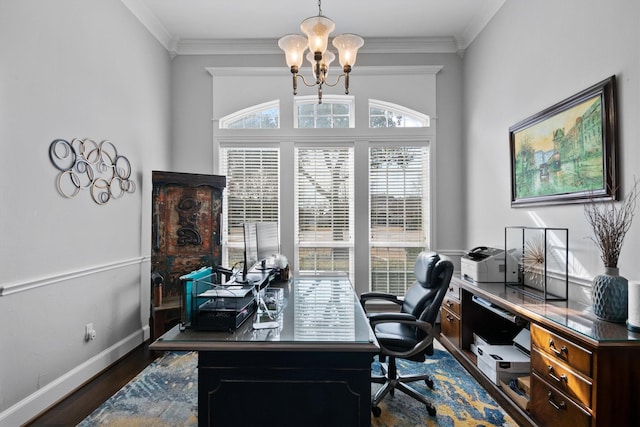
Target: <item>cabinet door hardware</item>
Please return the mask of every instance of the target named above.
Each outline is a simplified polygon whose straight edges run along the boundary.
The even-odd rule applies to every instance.
[[[562,346],[559,351],[558,349],[557,349],[553,340],[554,339],[549,339],[549,349],[558,357],[563,357],[563,354],[567,354],[568,353],[568,349],[566,346]]]
[[[548,376],[554,380],[559,383],[563,382],[568,383],[568,379],[565,373],[558,376],[554,373],[554,367],[550,364],[548,367]]]
[[[562,410],[566,409],[566,405],[564,401],[559,402],[559,403],[554,400],[553,397],[551,390],[548,393],[548,400],[549,404],[557,410]]]

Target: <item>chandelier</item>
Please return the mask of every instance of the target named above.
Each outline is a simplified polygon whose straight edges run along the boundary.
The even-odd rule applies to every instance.
[[[330,34],[335,28],[335,23],[330,19],[322,15],[321,0],[318,0],[318,15],[307,18],[301,23],[300,27],[307,37],[297,34],[289,34],[279,38],[278,45],[285,53],[287,63],[293,76],[293,94],[297,96],[297,80],[299,76],[307,87],[318,86],[318,103],[322,104],[322,90],[324,85],[335,87],[343,76],[344,78],[345,94],[349,94],[349,75],[355,62],[358,49],[363,46],[365,40],[354,34],[342,34],[335,37],[332,41],[333,46],[337,49],[340,63],[343,71],[332,84],[327,81],[330,63],[335,59],[335,54],[327,49]],[[305,57],[304,52],[308,47],[309,51],[306,57],[311,65],[314,81],[308,83],[304,76],[298,73]]]

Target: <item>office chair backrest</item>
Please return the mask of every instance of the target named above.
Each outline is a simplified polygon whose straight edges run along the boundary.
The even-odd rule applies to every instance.
[[[417,318],[425,321],[434,324],[436,319],[449,284],[454,269],[453,264],[449,258],[441,256],[434,252],[421,252],[418,256],[414,268],[414,273],[416,280],[405,294],[402,311],[411,314]]]

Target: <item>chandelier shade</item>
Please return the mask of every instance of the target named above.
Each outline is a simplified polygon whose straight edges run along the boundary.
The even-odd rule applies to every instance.
[[[307,47],[307,39],[300,35],[295,34],[284,35],[278,42],[278,46],[285,52],[286,63],[290,68],[294,66],[298,68],[302,65],[304,58],[304,52]]]
[[[335,55],[330,51],[326,51],[323,55],[320,64],[321,71],[324,70],[324,75],[327,76],[330,64],[335,60]],[[316,69],[318,62],[314,59],[314,55],[312,52],[308,52],[306,56],[307,61],[310,63],[313,77],[316,78]]]
[[[330,19],[319,14],[318,16],[310,17],[306,19],[301,23],[300,28],[307,37],[309,50],[315,54],[317,52],[324,53],[327,49],[329,37],[330,33],[335,29],[335,23]]]
[[[342,34],[334,38],[332,43],[334,47],[336,47],[339,53],[339,62],[344,67],[355,65],[358,49],[362,47],[365,41],[360,37],[354,34]]]
[[[326,80],[331,62],[335,59],[335,54],[327,49],[331,32],[335,29],[335,23],[322,14],[321,0],[318,0],[318,15],[306,19],[300,24],[300,28],[306,37],[295,34],[289,34],[279,38],[278,45],[285,53],[285,59],[293,76],[293,94],[297,96],[297,81],[299,76],[304,84],[309,87],[318,86],[318,103],[322,103],[322,89],[324,85],[332,87],[337,85],[341,78],[344,78],[345,94],[349,94],[349,75],[356,60],[358,50],[364,45],[364,41],[360,36],[353,34],[342,34],[335,37],[332,41],[333,46],[338,50],[339,61],[343,69],[343,73],[339,75],[333,85]],[[304,52],[309,49],[306,57],[311,64],[315,80],[312,84],[307,82],[302,74],[298,74],[304,58]]]

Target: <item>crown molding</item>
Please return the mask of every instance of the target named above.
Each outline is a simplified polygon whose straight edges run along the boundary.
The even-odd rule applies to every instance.
[[[243,55],[276,54],[282,53],[277,46],[277,39],[181,39],[169,31],[143,1],[139,0],[120,0],[173,57],[177,55]],[[382,38],[367,38],[361,52],[374,54],[403,53],[415,54],[424,53],[456,53],[462,57],[468,47],[503,5],[507,0],[486,0],[482,9],[476,14],[462,33],[451,37],[422,37],[404,38],[400,37]]]
[[[143,1],[139,0],[120,0],[132,13],[150,32],[173,57],[177,55],[239,55],[282,54],[281,50],[277,46],[277,39],[181,39],[169,31]],[[503,5],[507,0],[486,0],[482,9],[473,18],[463,32],[452,37],[422,37],[404,38],[400,37],[382,38],[366,38],[361,52],[375,54],[400,53],[418,54],[423,53],[456,53],[462,57],[468,47]]]
[[[480,33],[503,5],[507,0],[493,0],[491,1],[487,1],[483,3],[484,7],[476,14],[462,34],[456,35],[456,42],[459,47],[461,52],[461,57],[464,52]]]
[[[142,2],[139,0],[120,0],[162,45],[166,50],[175,55],[176,46],[176,42],[174,37],[158,19],[154,13]]]
[[[266,55],[281,54],[277,39],[181,39],[176,35],[172,34],[142,0],[120,0],[173,57],[177,55]],[[377,54],[400,53],[416,54],[421,53],[456,53],[463,57],[464,52],[503,5],[507,0],[489,0],[484,3],[484,7],[475,15],[463,32],[452,37],[370,37],[365,39],[365,44],[359,52]]]
[[[270,54],[283,54],[277,44],[277,39],[187,39],[177,41],[175,51],[176,55],[247,55]],[[440,37],[436,38],[365,38],[365,45],[360,49],[359,53],[371,53],[375,54],[390,53],[457,53],[461,50],[454,37]]]
[[[355,66],[351,74],[364,75],[392,75],[396,76],[403,75],[436,75],[444,66],[412,65],[414,66]],[[285,66],[281,67],[204,67],[212,76],[217,77],[239,76],[244,77],[269,76],[281,76],[285,73],[290,73],[288,67]]]

